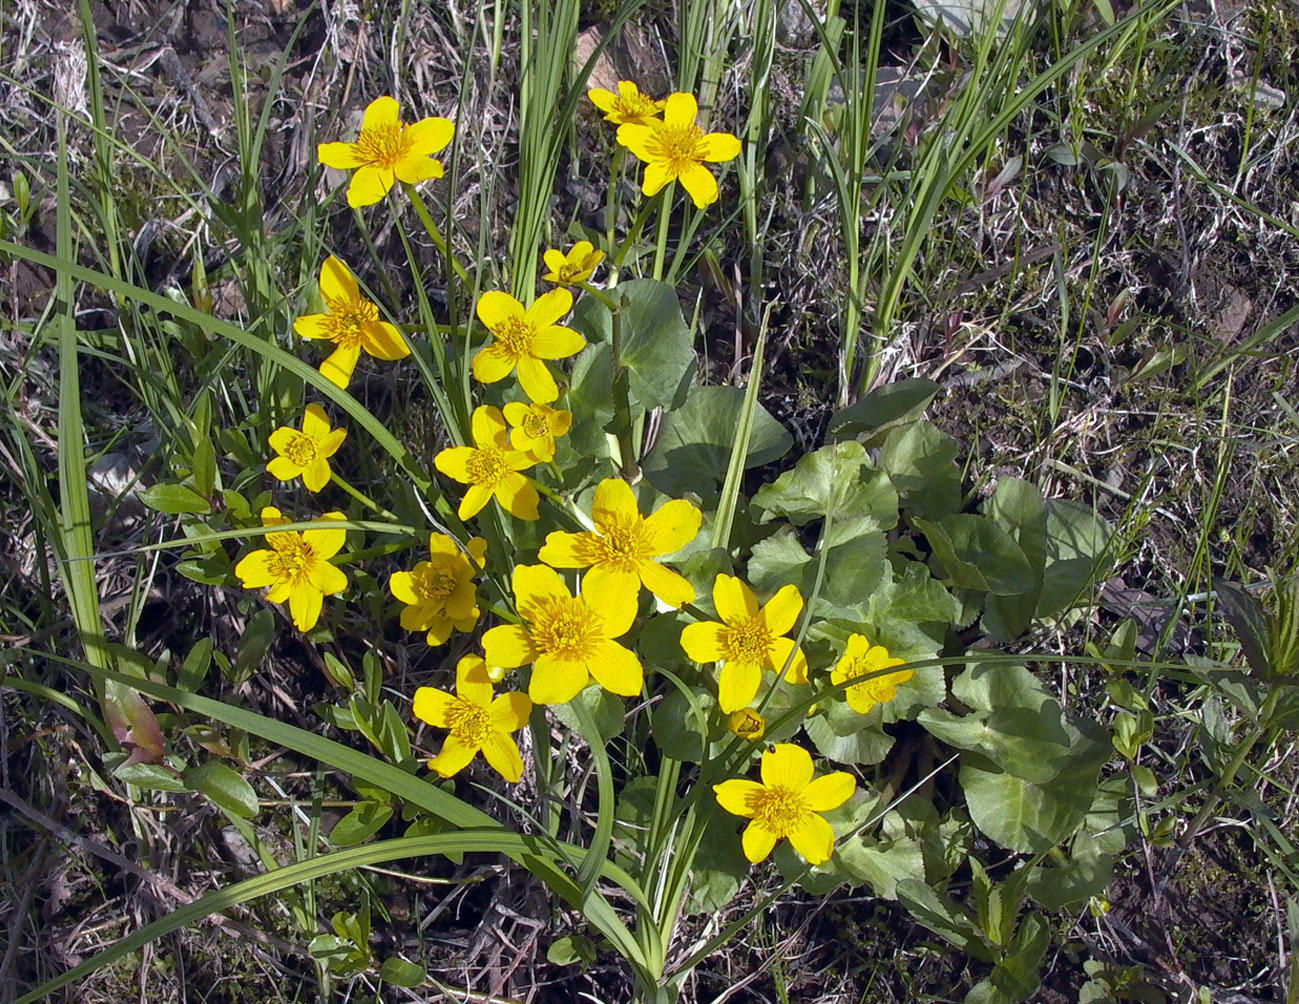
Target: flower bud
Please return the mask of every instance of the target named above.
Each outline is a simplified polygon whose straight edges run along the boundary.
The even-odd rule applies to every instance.
[[[759,713],[750,708],[743,708],[734,712],[729,716],[728,725],[729,730],[736,736],[752,742],[760,739],[765,733],[765,720]]]

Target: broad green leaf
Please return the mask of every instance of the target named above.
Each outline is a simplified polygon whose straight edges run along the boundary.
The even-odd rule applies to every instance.
[[[428,979],[427,974],[423,968],[416,964],[396,957],[390,957],[380,966],[378,975],[383,981],[392,985],[407,988],[414,988],[423,984]]]
[[[688,892],[683,906],[688,914],[719,913],[733,900],[751,871],[751,866],[743,854],[741,842],[729,835],[737,819],[722,810],[710,796],[709,801],[699,808],[705,835],[698,847],[691,866]]]
[[[589,713],[601,740],[607,742],[622,733],[625,727],[627,710],[624,700],[598,686],[586,686],[571,702],[551,707],[556,717],[570,729],[579,730],[578,704]]]
[[[896,526],[898,515],[898,494],[887,474],[872,468],[863,446],[853,440],[824,447],[802,457],[794,468],[781,474],[775,481],[760,488],[753,498],[753,507],[765,522],[774,515],[787,517],[796,527],[829,515],[838,522],[862,516],[872,516],[880,529],[887,530]]]
[[[960,470],[956,464],[957,442],[939,431],[933,424],[923,420],[913,424],[895,429],[888,434],[880,452],[879,465],[890,477],[903,504],[916,515],[928,519],[937,519],[959,511],[961,497]]]
[[[196,766],[185,772],[184,781],[189,790],[203,794],[224,810],[238,816],[250,819],[256,816],[258,811],[258,801],[254,789],[239,773],[220,761],[213,760]]]
[[[920,923],[975,958],[990,961],[989,954],[978,934],[974,921],[965,907],[933,889],[923,881],[913,878],[902,878],[896,884],[897,898],[913,917]]]
[[[241,637],[237,654],[230,671],[231,684],[237,686],[247,681],[262,662],[275,639],[276,633],[275,617],[269,609],[261,608],[249,620]]]
[[[558,938],[548,947],[546,954],[547,961],[554,965],[565,966],[579,964],[584,967],[597,961],[597,952],[595,944],[591,939],[580,935],[571,935]]]
[[[931,380],[920,378],[910,378],[876,388],[854,404],[837,412],[831,417],[827,433],[837,440],[869,433],[873,436],[884,430],[917,419],[940,389],[940,385]]]
[[[866,517],[852,522],[858,533],[830,547],[826,557],[824,578],[816,610],[821,616],[861,614],[872,596],[892,573],[886,557],[887,545],[885,537],[872,518]],[[750,582],[758,591],[773,594],[785,584],[795,584],[805,599],[812,595],[816,582],[818,560],[806,554],[793,528],[782,526],[776,533],[754,545],[747,571]]]
[[[820,754],[830,760],[843,765],[868,765],[882,762],[895,742],[893,737],[886,734],[876,725],[872,727],[866,724],[866,717],[858,716],[863,726],[852,734],[838,735],[823,715],[816,715],[806,721],[805,726],[808,736]]]
[[[1238,639],[1247,664],[1254,673],[1266,679],[1273,671],[1270,656],[1271,645],[1270,641],[1271,633],[1268,616],[1262,605],[1256,597],[1237,584],[1214,578],[1213,585],[1215,597]]]
[[[996,641],[1007,644],[1024,633],[1032,622],[1041,594],[1043,570],[1045,565],[1047,520],[1045,504],[1038,489],[1027,481],[1007,477],[999,480],[992,496],[984,506],[984,514],[995,523],[1008,531],[1023,552],[1035,577],[1034,585],[1024,592],[1011,595],[990,595],[985,602],[983,625],[986,632]]]
[[[614,417],[612,392],[613,378],[612,359],[608,344],[588,344],[576,359],[571,372],[571,381],[566,408],[573,413],[573,425],[567,438],[572,447],[582,455],[609,457],[610,451],[606,431]]]
[[[934,523],[916,516],[912,521],[925,535],[951,583],[958,587],[1005,595],[1024,593],[1034,588],[1037,578],[1022,549],[1004,529],[982,516],[962,513],[949,515]]]
[[[698,711],[693,708],[688,697],[674,688],[655,708],[652,714],[652,730],[655,744],[664,756],[688,762],[701,762],[708,747],[709,730],[708,713],[715,704],[714,697],[706,692],[697,694]]]
[[[1047,516],[1046,562],[1043,574],[1043,587],[1037,610],[1037,618],[1053,617],[1076,605],[1095,581],[1104,576],[1111,560],[1107,552],[1112,533],[1108,525],[1086,506],[1068,500],[1052,499],[1046,502]]]
[[[1036,711],[1049,701],[1055,704],[1055,699],[1038,678],[1023,666],[1015,663],[987,662],[975,664],[958,675],[952,682],[952,693],[958,700],[972,708],[987,711],[1013,707]]]
[[[905,835],[892,839],[876,839],[862,834],[836,844],[835,853],[838,864],[858,880],[867,884],[875,895],[885,899],[896,900],[898,883],[907,879],[925,881],[925,864],[922,848],[916,840]]]
[[[1016,776],[1030,781],[1045,782],[1055,776],[1070,752],[1070,737],[1063,727],[1058,704],[1051,702],[1036,710],[1010,707],[960,716],[940,708],[923,709],[916,719],[930,734],[951,746],[984,754],[1000,768]]]
[[[168,769],[161,764],[123,761],[122,765],[113,770],[113,775],[123,782],[147,789],[169,792],[181,792],[189,790],[184,780],[174,771]]]
[[[700,386],[691,389],[683,406],[665,415],[655,447],[644,460],[643,469],[646,477],[655,488],[675,499],[692,492],[711,504],[718,498],[730,458],[732,441],[744,404],[744,392],[741,388]],[[744,466],[752,467],[772,462],[784,455],[793,444],[792,436],[759,404],[754,415],[749,451]]]
[[[680,405],[688,389],[694,369],[693,335],[682,314],[675,287],[650,278],[621,282],[608,293],[621,301],[622,361],[629,373],[631,394],[642,407],[669,409]],[[593,343],[610,342],[612,335],[612,320],[608,308],[594,297],[584,297],[575,308],[570,323]]]
[[[393,815],[392,805],[367,802],[355,807],[339,820],[329,835],[331,842],[336,846],[349,846],[361,843],[367,840],[381,829]]]

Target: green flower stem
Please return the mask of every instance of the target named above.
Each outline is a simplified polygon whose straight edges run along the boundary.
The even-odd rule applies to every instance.
[[[473,290],[474,282],[465,269],[455,257],[434,222],[423,199],[413,185],[403,183],[404,188],[424,228],[430,239],[449,264],[466,290]]]
[[[660,198],[658,209],[656,248],[653,271],[653,279],[662,280],[665,263],[668,228],[670,221],[672,198],[675,192],[676,182],[670,182],[663,191]]]
[[[398,517],[353,486],[335,471],[331,471],[331,481],[361,503],[385,518],[397,522],[401,522]]]
[[[634,484],[640,480],[641,472],[636,457],[634,445],[630,404],[629,373],[622,360],[621,297],[611,311],[611,351],[613,370],[612,392],[614,405],[616,433],[619,448],[621,473],[628,482]]]
[[[605,211],[605,223],[607,247],[611,248],[615,247],[615,233],[617,218],[618,198],[621,191],[625,168],[625,147],[617,145],[610,174]],[[610,284],[616,282],[617,264],[610,273]]]
[[[646,200],[634,219],[632,225],[623,241],[619,246],[610,270],[611,279],[621,267],[628,253],[639,239],[649,215],[656,205],[656,200]]]

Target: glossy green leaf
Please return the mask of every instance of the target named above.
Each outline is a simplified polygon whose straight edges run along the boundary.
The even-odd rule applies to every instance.
[[[915,515],[933,520],[959,511],[961,498],[960,471],[956,464],[957,445],[955,440],[939,431],[933,424],[923,420],[893,430],[888,434],[880,451],[879,466],[889,475],[903,504]]]
[[[924,534],[950,582],[957,587],[1005,595],[1021,594],[1033,589],[1037,581],[1033,569],[1021,548],[1006,530],[984,517],[972,514],[961,513],[949,515],[933,522],[917,517],[912,521]]]
[[[887,474],[872,467],[864,447],[857,442],[849,441],[823,447],[802,457],[794,468],[781,474],[774,482],[764,486],[755,494],[752,505],[763,521],[781,515],[797,526],[829,516],[838,522],[864,516],[872,516],[880,529],[887,530],[896,526],[898,515],[898,494]]]
[[[213,760],[197,765],[184,773],[185,785],[191,790],[203,794],[224,810],[246,819],[254,818],[258,812],[258,801],[254,789],[241,775],[221,761]]]

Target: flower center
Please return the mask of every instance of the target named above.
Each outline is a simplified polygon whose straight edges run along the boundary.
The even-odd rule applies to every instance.
[[[665,161],[670,172],[679,173],[691,164],[702,161],[698,151],[698,144],[704,132],[694,123],[683,126],[662,126],[654,132],[654,143],[650,150],[655,154],[655,159]]]
[[[477,448],[468,459],[466,465],[468,474],[473,484],[494,486],[512,471],[505,461],[503,450],[496,448]]]
[[[657,110],[655,102],[643,96],[638,95],[630,99],[620,96],[614,99],[611,109],[611,114],[618,117],[621,122],[627,123],[642,122],[655,114]]]
[[[358,157],[367,163],[383,169],[391,169],[409,153],[411,144],[405,134],[405,125],[398,122],[367,128],[363,128],[354,146]]]
[[[316,441],[304,433],[296,433],[287,445],[284,455],[297,466],[305,468],[310,465],[316,460],[318,455]]]
[[[726,662],[749,664],[761,664],[770,651],[772,640],[770,633],[759,617],[754,617],[740,623],[726,626],[723,637],[723,645]]]
[[[809,812],[802,794],[784,786],[767,786],[761,793],[756,793],[753,797],[753,819],[773,833],[785,835],[795,829]]]
[[[327,300],[328,314],[329,341],[348,347],[363,345],[364,337],[363,329],[366,324],[374,322],[378,317],[378,307],[366,299],[355,302],[342,300]]]
[[[541,616],[532,624],[531,633],[534,644],[543,652],[568,660],[577,660],[589,657],[594,646],[601,638],[599,629],[602,622],[601,618],[577,598],[555,598],[550,601]]]
[[[532,439],[542,439],[549,437],[549,421],[546,415],[535,411],[529,411],[522,424],[525,434]]]
[[[447,712],[448,727],[451,733],[469,745],[480,748],[485,744],[492,731],[491,717],[489,710],[459,698]]]
[[[647,549],[639,520],[632,522],[618,522],[604,528],[595,543],[598,562],[616,564],[626,568],[633,566],[638,559],[646,556]]]
[[[491,329],[496,339],[506,353],[516,358],[528,355],[532,349],[533,327],[524,318],[515,316],[507,318]]]
[[[570,263],[562,266],[558,269],[557,276],[561,282],[572,282],[586,270],[584,264],[574,264]]]
[[[459,583],[458,577],[453,569],[445,565],[422,561],[417,567],[412,576],[412,585],[418,597],[425,602],[442,603],[454,592]]]
[[[315,561],[315,555],[310,545],[297,533],[274,534],[270,541],[273,550],[268,562],[269,569],[276,578],[294,580],[300,578]]]

